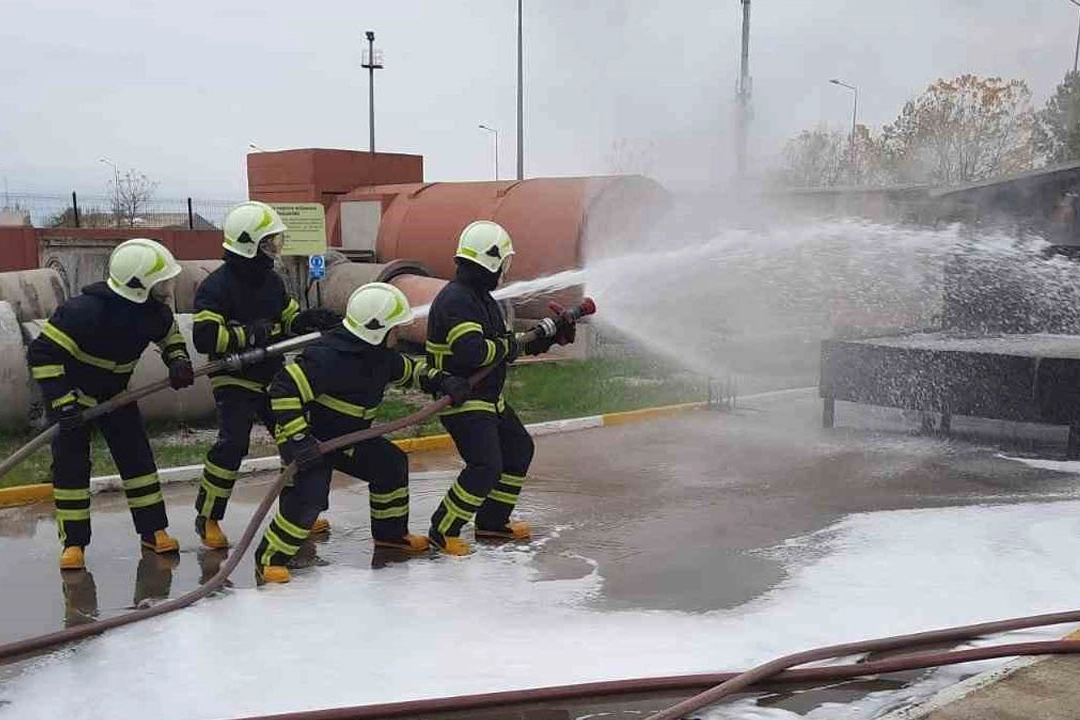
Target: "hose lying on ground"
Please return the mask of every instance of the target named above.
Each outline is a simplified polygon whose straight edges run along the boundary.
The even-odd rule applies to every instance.
[[[299,349],[321,337],[321,333],[315,332],[295,337],[263,348],[257,348],[241,353],[231,355],[208,363],[194,370],[195,378],[227,369],[236,370],[244,366]],[[83,417],[88,420],[98,417],[130,403],[170,387],[170,380],[165,379],[137,388],[124,391],[111,398],[83,411]],[[57,431],[57,426],[52,424],[0,463],[0,479],[53,438]]]
[[[695,690],[734,680],[740,673],[725,673],[654,677],[599,682],[401,702],[294,712],[239,718],[233,720],[372,720],[378,718],[417,717],[429,718],[440,713],[457,713],[546,702],[581,700],[628,695]],[[766,682],[770,686],[777,684],[817,684],[924,668],[1014,656],[1080,653],[1080,641],[1059,640],[1005,645],[959,651],[912,655],[856,664],[788,670],[769,677]],[[763,683],[756,683],[755,690]]]
[[[1048,625],[1080,622],[1080,610],[1061,613],[1024,617],[850,643],[841,644],[794,653],[763,664],[735,676],[702,693],[698,694],[663,711],[650,716],[645,720],[675,720],[756,684],[765,681],[794,666],[841,657],[971,639],[986,635]],[[1071,646],[1078,646],[1080,642],[1062,641],[1066,643],[1064,652],[1078,652]]]

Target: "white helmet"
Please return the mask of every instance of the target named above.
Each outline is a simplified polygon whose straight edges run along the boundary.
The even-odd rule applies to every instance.
[[[180,274],[181,268],[169,250],[154,240],[140,238],[128,240],[118,245],[112,252],[109,259],[107,285],[115,293],[132,302],[140,304],[145,303],[153,287],[161,282],[170,280]]]
[[[352,334],[373,345],[379,345],[393,327],[411,322],[413,315],[407,298],[403,292],[396,287],[386,283],[376,282],[364,285],[353,292],[349,299],[345,316],[342,323]]]
[[[223,226],[224,241],[223,246],[226,250],[246,258],[253,258],[257,254],[261,241],[268,236],[285,233],[286,227],[277,212],[267,204],[257,201],[249,201],[235,207],[228,213]]]
[[[470,223],[460,234],[455,257],[467,259],[480,265],[490,272],[495,273],[501,269],[508,270],[509,259],[514,253],[511,237],[503,227],[494,222],[485,220]]]

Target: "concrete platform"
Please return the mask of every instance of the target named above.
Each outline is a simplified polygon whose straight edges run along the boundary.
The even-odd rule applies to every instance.
[[[537,438],[537,458],[520,509],[537,529],[536,541],[521,548],[481,546],[476,556],[457,562],[447,558],[403,560],[373,552],[369,536],[364,484],[337,478],[328,515],[335,530],[307,552],[309,567],[298,570],[290,586],[255,591],[250,557],[236,570],[231,591],[152,628],[140,626],[85,643],[66,655],[0,669],[0,717],[47,717],[27,712],[37,678],[64,671],[66,677],[95,677],[96,668],[147,633],[179,633],[190,622],[196,653],[209,626],[226,647],[234,627],[293,598],[322,616],[317,632],[334,633],[337,617],[321,603],[359,581],[366,591],[400,576],[404,585],[388,587],[362,602],[399,602],[397,591],[460,593],[465,606],[511,579],[525,583],[504,600],[527,608],[545,627],[490,627],[497,644],[537,649],[526,675],[513,674],[525,657],[495,671],[491,679],[418,676],[407,691],[424,696],[649,674],[728,670],[814,645],[980,620],[1024,608],[1015,615],[1069,608],[1072,585],[1047,581],[1033,597],[1029,578],[999,577],[1000,570],[973,559],[970,574],[934,569],[966,587],[1004,587],[1000,598],[987,591],[960,602],[954,593],[930,599],[916,611],[903,589],[928,597],[896,549],[926,543],[932,558],[937,532],[959,532],[949,543],[1022,535],[1014,529],[1037,525],[1059,531],[1080,494],[1078,476],[1000,458],[998,446],[1051,447],[1059,440],[1052,429],[1020,426],[1002,435],[1000,424],[975,421],[954,425],[954,440],[911,434],[917,420],[893,411],[841,405],[837,430],[819,428],[817,394],[806,390],[753,400],[731,413],[698,412],[667,420]],[[30,636],[185,592],[214,571],[224,554],[200,550],[192,528],[193,485],[166,491],[174,531],[183,546],[178,561],[140,553],[121,497],[104,495],[94,497],[94,540],[88,551],[89,572],[63,578],[56,568],[58,549],[48,507],[36,506],[0,511],[0,575],[4,581],[0,642]],[[812,691],[755,695],[739,700],[787,719],[896,690],[924,676],[914,674]],[[225,717],[319,706],[404,699],[355,682],[320,691],[318,704],[302,697],[249,698],[229,708],[229,689],[222,688],[211,713],[201,706],[178,717]],[[413,456],[413,530],[420,531],[460,464],[452,454]],[[853,547],[866,552],[857,566],[879,574],[860,579],[858,570],[842,570],[853,584],[815,596],[815,576]],[[236,538],[269,480],[247,481],[236,490],[225,529]],[[309,622],[271,624],[295,646],[289,664],[304,668],[304,645],[333,642],[289,634]],[[540,645],[546,635],[580,639],[583,665]],[[450,630],[428,651],[441,658],[465,640]],[[430,600],[413,609],[402,607],[417,623],[430,617]],[[860,536],[878,518],[888,521],[871,542]],[[1026,546],[1017,551],[1018,568],[1032,563]],[[71,680],[89,703],[96,690]],[[243,670],[235,688],[256,671]],[[220,673],[242,671],[226,663]]]

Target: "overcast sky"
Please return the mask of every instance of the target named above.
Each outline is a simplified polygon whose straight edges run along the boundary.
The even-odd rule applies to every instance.
[[[195,0],[163,2],[3,0],[0,17],[0,172],[12,192],[103,193],[112,170],[97,160],[103,155],[160,181],[159,195],[234,198],[245,196],[244,158],[249,141],[268,149],[303,147],[367,148],[367,75],[359,66],[363,30],[374,29],[387,66],[376,74],[377,148],[425,155],[427,180],[489,179],[493,173],[492,138],[476,126],[481,122],[500,129],[501,172],[508,178],[515,172],[515,0],[320,0],[308,4]],[[648,156],[651,174],[674,186],[723,175],[730,166],[732,102],[738,65],[740,0],[525,0],[526,175],[608,173],[613,143],[622,141],[630,156]],[[754,83],[754,147],[760,163],[775,157],[785,138],[822,122],[844,129],[850,121],[851,93],[828,83],[835,76],[860,87],[860,121],[877,126],[894,118],[903,102],[938,77],[968,72],[1026,79],[1040,105],[1072,65],[1078,8],[1064,0],[753,0],[751,67]]]

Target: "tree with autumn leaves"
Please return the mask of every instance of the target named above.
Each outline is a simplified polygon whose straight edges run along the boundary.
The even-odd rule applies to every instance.
[[[784,166],[778,179],[785,185],[807,187],[847,185],[954,184],[979,181],[1032,168],[1036,161],[1043,113],[1038,113],[1039,123],[1031,105],[1031,91],[1023,81],[986,78],[966,74],[951,80],[938,80],[904,106],[897,119],[876,134],[864,125],[856,126],[855,137],[821,128],[800,134],[785,145]]]

